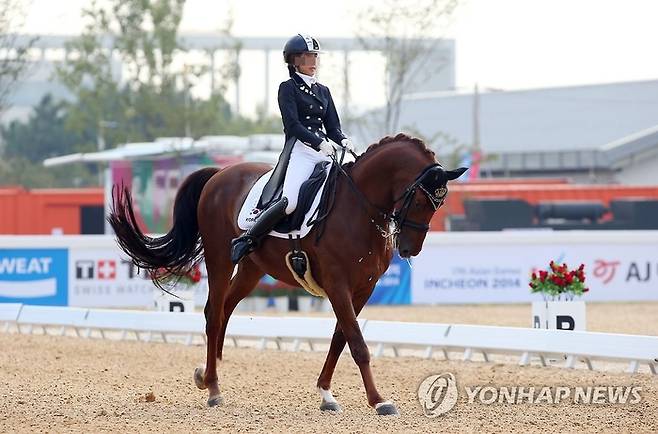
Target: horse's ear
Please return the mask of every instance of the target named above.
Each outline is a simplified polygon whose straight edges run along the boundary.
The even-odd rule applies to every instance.
[[[457,169],[451,170],[445,172],[447,176],[448,180],[454,180],[458,178],[465,172],[469,169],[468,168],[462,167]]]

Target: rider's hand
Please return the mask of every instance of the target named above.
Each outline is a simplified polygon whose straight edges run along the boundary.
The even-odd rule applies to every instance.
[[[319,146],[320,152],[329,157],[334,156],[336,151],[335,150],[335,149],[331,143],[327,141],[323,141]]]
[[[354,152],[355,150],[354,144],[352,142],[349,138],[346,138],[341,141],[341,145],[349,151]]]

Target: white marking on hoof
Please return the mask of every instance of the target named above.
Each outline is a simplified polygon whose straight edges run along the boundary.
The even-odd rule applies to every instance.
[[[322,400],[328,403],[337,403],[336,399],[333,396],[330,390],[325,390],[321,388],[318,388],[318,392],[320,393]]]
[[[321,411],[326,412],[338,413],[342,413],[342,409],[341,407],[333,396],[330,390],[325,390],[321,388],[318,388],[318,392],[319,392],[322,398],[320,409]]]
[[[384,402],[379,403],[375,405],[375,408],[376,410],[385,405],[393,405],[392,402],[388,401],[384,401]]]

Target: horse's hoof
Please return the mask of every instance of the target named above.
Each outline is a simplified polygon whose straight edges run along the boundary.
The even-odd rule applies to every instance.
[[[320,410],[324,412],[329,412],[342,413],[342,409],[340,405],[336,402],[328,402],[324,400],[323,400],[320,407]]]
[[[376,404],[375,408],[378,415],[390,415],[399,416],[398,410],[397,409],[394,404],[391,403],[387,401],[377,404]]]
[[[213,407],[222,405],[224,401],[223,397],[221,395],[217,395],[209,398],[207,402],[208,406],[209,407]]]
[[[195,384],[199,389],[203,390],[207,388],[207,387],[204,382],[204,369],[200,367],[196,367],[194,371],[194,375],[193,376]]]

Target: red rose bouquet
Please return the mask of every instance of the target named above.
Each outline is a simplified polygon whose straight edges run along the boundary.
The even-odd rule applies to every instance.
[[[559,265],[551,260],[549,271],[541,270],[532,273],[529,285],[532,293],[541,293],[545,300],[572,300],[577,296],[581,296],[590,290],[585,285],[584,264],[581,264],[578,269],[570,270],[566,263]]]

